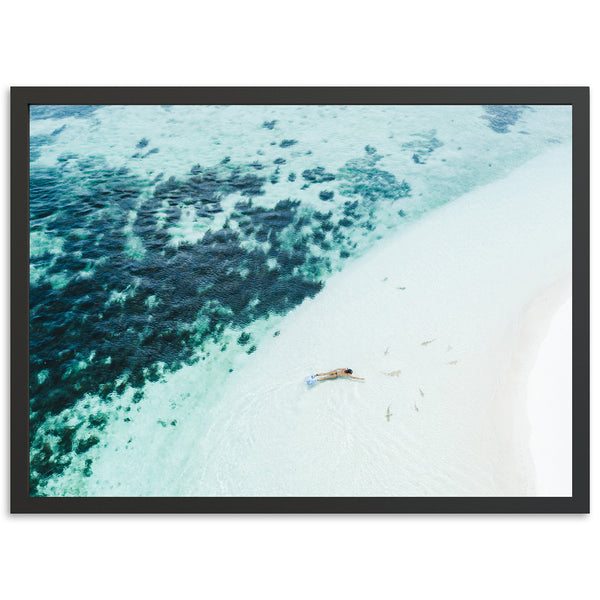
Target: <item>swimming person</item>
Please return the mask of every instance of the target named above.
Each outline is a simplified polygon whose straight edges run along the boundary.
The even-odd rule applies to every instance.
[[[357,380],[364,380],[364,378],[356,377],[351,374],[353,373],[352,369],[346,368],[339,368],[337,369],[323,373],[317,373],[317,377],[320,377],[319,381],[323,381],[329,379],[334,379],[340,377],[346,377]]]

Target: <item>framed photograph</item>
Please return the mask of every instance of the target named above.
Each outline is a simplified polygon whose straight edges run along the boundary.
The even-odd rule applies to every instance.
[[[11,345],[11,512],[402,513],[589,512],[589,88],[226,88],[13,88],[11,96]]]

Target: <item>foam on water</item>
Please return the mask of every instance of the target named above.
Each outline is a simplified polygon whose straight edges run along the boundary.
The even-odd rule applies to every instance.
[[[277,336],[285,314],[321,289],[324,281],[381,239],[396,232],[429,211],[478,186],[500,178],[546,148],[570,140],[570,107],[540,107],[246,106],[106,106],[87,109],[34,107],[31,122],[31,395],[32,482],[38,495],[168,494],[187,489],[181,483],[192,439],[201,438],[211,427],[211,410],[224,401],[220,393],[230,374],[249,362],[262,341]],[[156,466],[152,476],[137,467],[150,459]]]

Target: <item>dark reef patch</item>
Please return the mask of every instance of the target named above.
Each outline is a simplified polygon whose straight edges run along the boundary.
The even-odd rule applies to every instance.
[[[377,163],[382,157],[373,153],[368,153],[364,157],[348,161],[338,172],[338,178],[340,182],[340,194],[348,196],[357,195],[370,202],[385,200],[393,201],[410,195],[410,185],[404,180],[398,182],[394,174],[390,172],[377,167]],[[358,200],[352,202],[345,202],[344,215],[357,217]]]
[[[287,148],[292,146],[298,143],[297,140],[291,139],[285,139],[280,142],[279,146],[282,148]]]
[[[319,166],[312,169],[308,169],[302,172],[302,177],[311,184],[312,183],[320,183],[334,181],[336,178],[334,174],[326,172],[324,167]]]
[[[508,133],[510,129],[519,119],[524,111],[530,107],[519,105],[482,105],[486,114],[481,116],[481,118],[488,121],[488,127],[497,133]]]
[[[99,414],[97,415],[90,415],[88,420],[91,426],[95,427],[101,430],[105,428],[108,419],[106,415]]]
[[[69,117],[82,118],[86,118],[93,114],[98,109],[103,105],[30,105],[29,110],[31,120],[50,119],[59,119]]]
[[[41,147],[55,143],[57,137],[67,128],[66,123],[60,127],[54,130],[49,134],[44,134],[30,137],[30,162],[33,162],[38,159],[41,153]],[[73,155],[64,155],[57,159],[60,162],[65,162],[70,159]]]
[[[78,442],[76,450],[77,454],[82,454],[88,451],[92,447],[98,444],[100,440],[98,437],[92,435],[92,436]]]
[[[251,336],[247,332],[243,332],[237,339],[237,343],[242,346],[247,344],[250,340]]]
[[[277,123],[277,120],[273,120],[271,121],[264,121],[262,125],[262,128],[267,128],[265,129],[273,130]]]
[[[425,133],[415,134],[410,134],[413,139],[409,142],[402,144],[402,148],[413,152],[412,159],[416,164],[426,164],[428,158],[435,150],[443,146],[443,143],[435,137],[436,133],[436,130],[431,130]]]
[[[93,460],[89,458],[85,460],[85,466],[82,472],[83,476],[86,477],[91,477],[91,476],[93,472],[91,467]]]

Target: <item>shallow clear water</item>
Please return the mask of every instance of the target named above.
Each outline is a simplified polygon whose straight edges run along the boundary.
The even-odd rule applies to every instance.
[[[94,481],[94,463],[99,460],[122,460],[133,447],[149,450],[157,438],[175,441],[183,419],[221,401],[220,390],[230,373],[252,360],[254,352],[267,337],[277,336],[283,317],[306,298],[318,294],[327,278],[387,236],[396,234],[420,216],[480,185],[498,179],[552,145],[570,140],[570,107],[391,106],[44,106],[31,108],[30,245],[30,421],[32,494],[46,495],[117,494],[122,481]],[[187,457],[172,455],[169,476],[177,479]],[[105,455],[115,437],[122,441],[118,458]],[[144,436],[126,434],[137,418],[143,421]],[[151,480],[138,493],[153,493]]]

